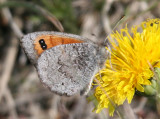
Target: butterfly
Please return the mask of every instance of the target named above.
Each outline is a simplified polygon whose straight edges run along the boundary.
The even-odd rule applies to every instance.
[[[95,75],[103,64],[105,60],[106,56],[105,54],[104,56],[105,47],[99,47],[99,45],[84,37],[72,34],[65,33],[59,32],[47,31],[44,31],[40,32],[36,32],[25,35],[23,37],[20,41],[21,45],[31,62],[35,67],[38,73],[41,82],[53,92],[58,93],[56,94],[70,96],[80,93],[82,95],[86,95],[89,91]]]

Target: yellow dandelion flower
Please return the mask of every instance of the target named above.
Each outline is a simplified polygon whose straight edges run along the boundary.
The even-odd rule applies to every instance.
[[[109,112],[112,117],[114,112],[116,104],[117,105],[122,105],[127,98],[129,104],[132,100],[136,90],[141,91],[139,92],[144,92],[144,90],[143,86],[146,85],[150,85],[151,83],[149,80],[154,74],[151,69],[151,65],[153,67],[160,67],[160,19],[149,19],[148,21],[142,22],[140,26],[135,26],[137,27],[132,28],[131,33],[133,34],[130,34],[127,28],[121,30],[121,32],[116,32],[112,34],[111,35],[112,40],[110,40],[112,46],[111,57],[111,58],[106,61],[105,68],[103,69],[96,75],[98,87],[95,90],[95,96],[98,101],[98,104],[96,108],[96,113],[100,112],[103,108],[109,108]],[[141,27],[141,32],[137,32],[139,31]]]

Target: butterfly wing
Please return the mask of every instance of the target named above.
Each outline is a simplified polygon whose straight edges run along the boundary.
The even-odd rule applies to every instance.
[[[92,44],[88,43],[74,43],[76,44],[71,44],[61,45],[54,47],[51,48],[43,52],[39,58],[37,62],[36,68],[37,68],[40,79],[42,83],[46,86],[52,91],[61,95],[65,95],[70,96],[75,94],[86,89],[87,91],[86,87],[90,88],[91,83],[93,79],[93,77],[97,71],[97,61],[96,52],[97,54],[96,48],[97,47]]]
[[[64,38],[70,38],[75,39],[81,41],[87,42],[90,40],[88,39],[77,35],[71,34],[58,32],[48,31],[43,31],[41,32],[36,32],[30,33],[26,35],[22,36],[24,37],[20,39],[21,46],[22,46],[25,52],[29,59],[30,59],[31,63],[35,65],[37,61],[39,56],[36,50],[35,49],[35,43],[37,38],[41,36],[47,37],[48,36],[58,36]],[[50,40],[49,38],[48,40]]]
[[[70,96],[76,94],[77,92],[81,92],[81,94],[87,94],[91,86],[91,85],[93,78],[99,67],[103,66],[105,59],[103,49],[105,52],[105,47],[101,48],[99,47],[88,39],[77,35],[70,34],[58,32],[42,31],[44,32],[35,32],[24,36],[20,41],[21,41],[21,45],[31,62],[33,63],[37,70],[40,78],[41,82],[46,86],[52,91],[61,95],[66,95]]]

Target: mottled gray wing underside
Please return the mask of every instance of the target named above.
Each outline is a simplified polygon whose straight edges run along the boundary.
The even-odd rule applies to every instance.
[[[86,93],[88,93],[84,91],[89,91],[90,86],[92,82],[94,76],[97,71],[97,55],[96,57],[97,51],[96,52],[97,47],[95,45],[88,43],[74,43],[76,44],[72,44],[60,45],[44,51],[38,59],[36,67],[41,81],[46,86],[52,91],[61,95],[65,95],[70,96],[76,94],[77,92],[81,92]]]

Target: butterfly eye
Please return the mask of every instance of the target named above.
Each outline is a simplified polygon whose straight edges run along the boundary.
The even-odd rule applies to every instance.
[[[40,39],[39,41],[39,45],[40,44],[42,49],[44,50],[47,49],[47,45],[45,43],[44,39]]]

